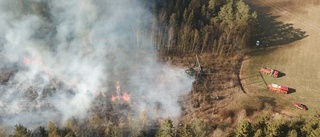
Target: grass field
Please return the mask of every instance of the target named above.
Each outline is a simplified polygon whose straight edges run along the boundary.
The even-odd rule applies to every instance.
[[[320,70],[319,72],[320,64],[320,34],[319,36],[320,28],[320,2],[315,0],[298,1],[282,0],[270,0],[266,1],[249,1],[254,5],[256,9],[260,9],[259,14],[260,15],[264,14],[265,17],[259,19],[274,19],[271,21],[262,21],[261,26],[264,42],[247,56],[242,64],[241,75],[241,82],[249,96],[264,98],[274,101],[273,109],[277,112],[293,116],[297,114],[310,114],[320,111]],[[274,78],[263,75],[263,79],[258,72],[259,69],[264,66],[274,68],[285,74],[285,75],[279,78]],[[292,93],[285,95],[268,91],[266,84],[275,83],[288,86],[291,90]],[[296,101],[305,104],[309,109],[308,111],[304,111],[297,109],[293,105]],[[265,79],[266,83],[262,80]]]

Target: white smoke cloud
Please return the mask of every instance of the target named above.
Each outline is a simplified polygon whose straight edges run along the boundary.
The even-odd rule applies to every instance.
[[[193,79],[187,76],[182,69],[169,67],[165,64],[156,61],[156,53],[153,49],[150,27],[150,23],[152,16],[139,0],[70,0],[66,1],[62,0],[47,1],[43,0],[32,0],[28,1],[20,0],[7,1],[3,0],[0,3],[0,25],[1,65],[2,70],[9,69],[14,71],[8,82],[1,84],[0,91],[0,124],[10,125],[21,124],[35,127],[46,124],[50,120],[57,122],[62,122],[71,117],[82,119],[87,117],[92,103],[102,91],[109,96],[115,91],[109,91],[108,82],[120,81],[135,102],[133,106],[139,114],[140,111],[160,109],[155,115],[152,111],[148,115],[152,118],[180,117],[180,109],[178,101],[179,96],[187,94],[191,90]]]

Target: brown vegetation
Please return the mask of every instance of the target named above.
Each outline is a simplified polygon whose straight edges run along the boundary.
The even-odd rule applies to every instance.
[[[239,76],[242,61],[263,64],[265,58],[258,60],[244,58],[250,42],[261,39],[263,47],[253,51],[249,55],[263,56],[274,49],[265,46],[278,46],[306,38],[306,32],[293,28],[293,24],[285,23],[278,21],[278,16],[262,13],[269,8],[257,6],[254,2],[251,6],[259,13],[252,12],[250,8],[241,1],[233,1],[221,2],[213,0],[207,1],[188,0],[184,1],[178,0],[174,1],[166,0],[155,3],[155,18],[152,23],[155,45],[160,52],[159,60],[174,66],[184,67],[192,70],[190,77],[194,77],[193,89],[189,95],[180,98],[180,102],[183,112],[178,124],[174,125],[173,121],[169,119],[160,119],[152,124],[145,113],[141,113],[137,121],[131,118],[130,111],[130,105],[122,102],[115,103],[99,98],[94,103],[88,119],[81,123],[71,119],[67,122],[64,129],[60,129],[53,122],[48,123],[48,132],[40,134],[51,136],[76,136],[80,135],[97,136],[148,136],[148,134],[160,136],[187,136],[198,135],[207,136],[212,135],[227,136],[234,126],[236,128],[231,135],[240,136],[261,136],[268,135],[273,136],[296,135],[319,135],[319,123],[306,120],[299,120],[291,122],[279,120],[273,123],[270,119],[274,120],[285,115],[293,116],[287,108],[291,98],[278,95],[268,92],[255,72],[257,65],[245,66],[243,71],[244,75]],[[279,10],[293,6],[290,1],[280,2],[274,1],[268,4]],[[25,134],[29,135],[30,131],[21,125],[17,125],[15,135]],[[8,71],[3,71],[0,82],[5,83],[14,72]],[[256,19],[260,20],[261,26],[256,29]],[[265,112],[271,116],[258,117]],[[280,69],[286,73],[286,68]],[[274,81],[267,78],[267,82]],[[39,132],[46,130],[39,128]],[[313,0],[312,3],[320,4]],[[300,6],[298,10],[304,10]],[[286,127],[286,123],[292,124]],[[0,135],[4,134],[1,129]],[[243,118],[248,120],[242,122]],[[302,25],[309,25],[307,22]],[[274,5],[284,5],[280,7]],[[252,33],[258,31],[262,33]],[[287,75],[290,77],[290,71]]]

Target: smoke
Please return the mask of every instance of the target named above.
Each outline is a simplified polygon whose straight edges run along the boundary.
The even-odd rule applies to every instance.
[[[1,82],[0,93],[0,123],[11,126],[19,123],[30,127],[45,126],[49,120],[62,123],[67,119],[73,117],[79,119],[87,118],[92,103],[98,96],[105,95],[106,100],[116,93],[111,85],[119,81],[132,98],[136,114],[147,110],[160,110],[156,112],[152,111],[147,114],[151,119],[173,117],[180,117],[180,107],[178,101],[179,96],[187,94],[191,90],[193,79],[187,76],[181,68],[174,68],[162,63],[157,62],[157,54],[153,49],[150,27],[152,15],[140,0],[70,0],[66,1],[62,0],[47,1],[43,0],[14,0],[10,1],[0,0],[0,17],[1,73],[8,72]]]

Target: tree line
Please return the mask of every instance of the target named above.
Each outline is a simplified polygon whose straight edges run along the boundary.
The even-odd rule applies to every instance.
[[[251,10],[250,7],[241,0],[228,0],[224,1],[216,0],[156,0],[153,7],[154,17],[152,25],[153,37],[156,48],[163,53],[179,54],[184,53],[200,53],[209,52],[220,55],[229,55],[246,48],[248,43],[256,27],[257,21],[257,13]]]
[[[316,137],[320,136],[320,115],[318,114],[317,114],[313,116],[305,117],[299,116],[289,120],[280,119],[276,120],[271,119],[269,115],[263,115],[259,117],[256,121],[257,122],[250,122],[247,120],[245,120],[239,123],[231,134],[230,136],[235,137],[260,137],[264,136],[279,137]]]
[[[195,53],[199,54],[207,52],[222,56],[228,56],[247,48],[249,43],[253,36],[257,23],[257,13],[251,10],[250,7],[241,0],[227,0],[223,1],[219,0],[155,0],[152,4],[153,17],[152,24],[152,34],[155,48],[165,54],[184,54]],[[101,119],[95,119],[92,123],[79,124],[74,120],[66,121],[67,125],[63,127],[59,127],[52,122],[49,122],[46,128],[42,127],[32,130],[29,129],[23,125],[17,124],[14,129],[13,133],[8,136],[12,137],[31,137],[35,136],[40,137],[55,137],[62,136],[71,137],[80,135],[85,136],[148,136],[149,129],[142,129],[136,128],[135,124],[129,124],[125,126],[116,123],[105,125]],[[243,122],[239,124],[231,136],[239,136],[268,135],[287,135],[290,133],[305,136],[310,135],[319,130],[319,123],[310,124],[305,119],[302,123],[296,122],[297,125],[289,127],[282,122],[271,124],[273,122],[262,122],[258,125],[259,129],[254,128],[256,123],[252,123],[248,121]],[[154,133],[149,133],[159,137],[178,137],[207,136],[215,130],[207,127],[212,127],[201,121],[196,120],[190,123],[181,124],[174,126],[171,119],[165,119],[159,127],[155,127]],[[45,5],[44,3],[34,5],[33,9],[38,14],[50,20],[48,13],[42,10]],[[0,136],[7,136],[6,132],[0,130]],[[303,127],[307,130],[298,130],[298,127]]]
[[[124,137],[128,136],[133,137],[145,137],[149,136],[164,137],[187,137],[200,136],[205,137],[209,132],[207,125],[203,122],[199,120],[195,120],[189,124],[179,124],[176,128],[173,124],[173,122],[170,118],[166,118],[168,119],[163,120],[162,124],[155,130],[152,128],[145,130],[139,128],[121,127],[117,125],[110,125],[107,127],[97,129],[97,128],[87,126],[83,128],[84,125],[77,125],[77,123],[74,119],[68,120],[66,125],[62,127],[58,127],[54,122],[49,121],[47,128],[41,126],[34,130],[31,130],[24,126],[20,124],[15,125],[14,133],[7,134],[0,129],[0,136],[19,137],[68,137],[85,136],[89,136],[120,137]],[[140,125],[135,125],[138,126]]]
[[[70,121],[64,128],[60,128],[56,126],[53,122],[48,122],[48,128],[40,127],[36,130],[32,131],[23,126],[19,124],[15,126],[15,131],[8,136],[13,137],[64,137],[87,136],[95,136],[118,137],[124,136],[139,137],[149,136],[164,137],[203,137],[210,136],[215,129],[220,127],[211,128],[209,127],[213,127],[200,120],[195,120],[188,123],[182,123],[174,126],[173,122],[170,118],[166,118],[162,123],[159,128],[152,133],[151,134],[144,131],[140,131],[134,132],[128,129],[115,126],[111,126],[105,129],[103,133],[98,134],[95,130],[87,130],[79,134],[79,130],[75,130],[80,127],[75,127],[75,121]],[[264,136],[281,137],[316,137],[320,136],[320,115],[316,114],[312,116],[300,116],[290,119],[272,119],[268,114],[264,114],[259,117],[253,120],[255,122],[252,122],[245,120],[237,124],[233,131],[228,135],[231,137],[260,137]],[[3,132],[0,132],[0,135],[6,135],[1,133]]]

